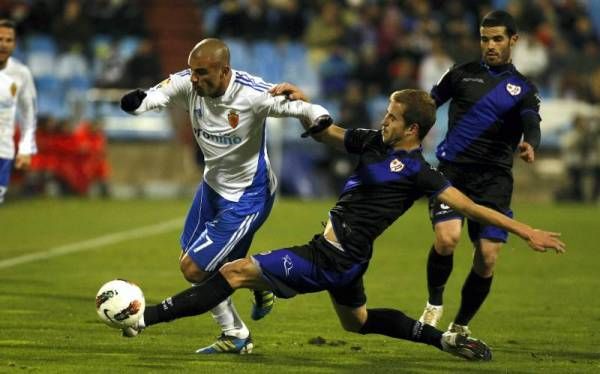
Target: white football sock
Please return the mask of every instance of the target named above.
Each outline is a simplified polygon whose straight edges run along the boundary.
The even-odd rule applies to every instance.
[[[249,331],[245,325],[241,320],[234,307],[230,297],[229,297],[211,310],[211,313],[216,322],[220,325],[222,331],[225,335],[238,337],[239,338],[245,338],[249,336]]]

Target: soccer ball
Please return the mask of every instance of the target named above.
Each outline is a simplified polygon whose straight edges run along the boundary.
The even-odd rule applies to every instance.
[[[96,310],[98,315],[101,320],[111,327],[121,329],[132,326],[137,322],[144,313],[145,305],[145,300],[142,291],[137,285],[122,279],[117,279],[105,283],[99,290],[96,296]]]

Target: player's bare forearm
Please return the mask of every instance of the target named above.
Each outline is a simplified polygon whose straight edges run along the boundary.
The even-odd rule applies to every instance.
[[[342,151],[345,151],[344,138],[346,130],[343,128],[335,125],[331,125],[326,129],[316,134],[312,135],[315,140]]]
[[[559,233],[550,232],[534,229],[528,225],[508,217],[494,210],[475,203],[461,192],[454,187],[450,187],[438,195],[438,199],[463,214],[470,219],[483,223],[502,228],[522,238],[534,250],[544,252],[548,249],[554,249],[557,253],[561,253],[565,251],[565,244],[558,239]]]

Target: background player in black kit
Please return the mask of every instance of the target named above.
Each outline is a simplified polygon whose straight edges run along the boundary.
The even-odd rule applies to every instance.
[[[536,230],[488,208],[476,204],[448,183],[445,177],[426,163],[421,153],[421,141],[435,121],[435,103],[426,92],[415,90],[393,92],[379,131],[362,129],[347,130],[331,124],[331,118],[325,115],[307,131],[318,140],[351,153],[357,154],[360,158],[354,173],[348,180],[337,203],[329,212],[329,219],[323,233],[315,236],[308,244],[266,252],[225,264],[210,278],[203,283],[147,308],[136,329],[140,330],[151,325],[206,312],[239,288],[271,290],[279,297],[289,298],[302,293],[328,291],[342,325],[346,330],[363,334],[373,333],[428,344],[455,355],[472,360],[491,360],[491,352],[484,342],[453,332],[443,332],[413,319],[394,309],[367,309],[362,277],[367,269],[372,253],[373,241],[417,200],[424,195],[436,197],[472,219],[500,226],[520,236],[536,251],[545,251],[548,247],[563,253],[565,245],[557,238],[558,234]]]
[[[518,149],[523,160],[529,163],[534,161],[534,152],[540,141],[539,100],[536,87],[515,69],[511,62],[511,51],[518,38],[515,23],[511,15],[503,11],[493,11],[484,17],[480,26],[480,39],[482,60],[456,66],[449,70],[430,92],[438,107],[450,99],[448,132],[436,151],[440,162],[439,169],[453,185],[477,203],[512,217],[510,206],[513,186],[512,172],[513,154]],[[420,321],[436,327],[442,315],[443,290],[453,268],[453,252],[460,238],[464,216],[438,199],[430,199],[430,216],[435,232],[435,240],[428,257],[427,272],[429,298]],[[468,234],[474,246],[473,266],[463,286],[460,309],[448,329],[452,331],[471,334],[467,326],[489,293],[494,269],[500,250],[508,235],[506,231],[491,225],[484,225],[468,219]]]

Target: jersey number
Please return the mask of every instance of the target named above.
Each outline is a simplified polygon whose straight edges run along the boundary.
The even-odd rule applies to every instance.
[[[207,234],[206,236],[206,241],[201,245],[193,250],[194,253],[196,253],[212,244],[213,242],[213,241]]]

